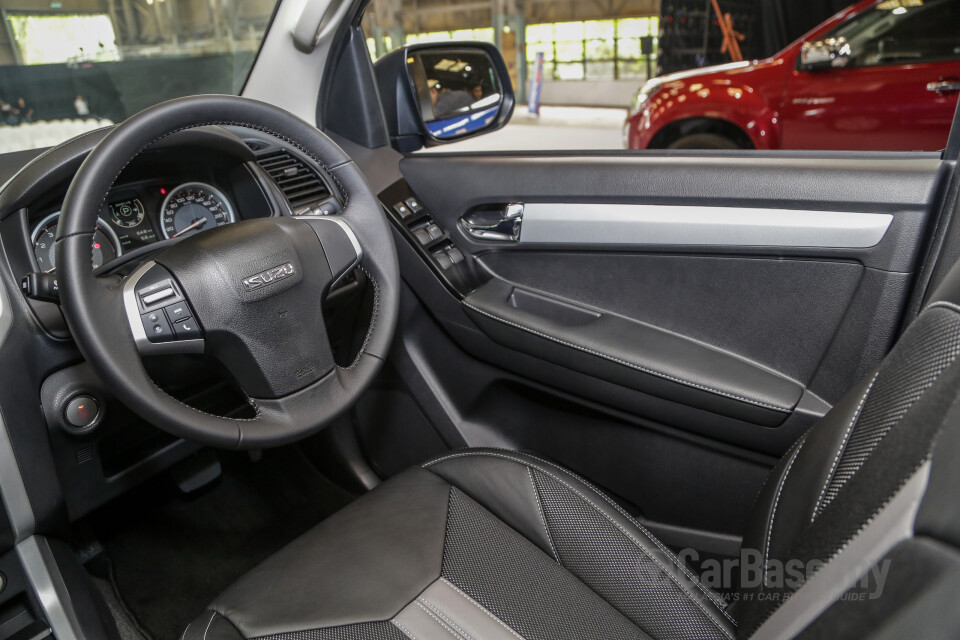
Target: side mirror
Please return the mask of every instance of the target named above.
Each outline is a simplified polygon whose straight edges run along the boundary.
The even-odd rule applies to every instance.
[[[502,128],[510,119],[514,106],[514,95],[509,75],[501,54],[493,45],[479,42],[410,44],[377,60],[373,66],[393,145],[398,151],[409,152],[420,148],[458,141]]]
[[[852,54],[851,46],[845,38],[830,38],[813,42],[803,42],[797,66],[797,70],[808,71],[815,71],[841,67],[845,67],[848,63]]]

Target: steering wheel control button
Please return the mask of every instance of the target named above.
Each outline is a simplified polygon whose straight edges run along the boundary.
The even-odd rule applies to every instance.
[[[187,317],[187,318],[173,324],[173,327],[175,335],[178,340],[183,340],[192,339],[200,337],[200,331],[194,319]]]
[[[310,213],[313,215],[322,216],[332,215],[339,212],[339,208],[338,203],[334,200],[331,199],[317,204],[311,209]]]
[[[64,410],[64,419],[68,425],[76,429],[86,429],[95,424],[100,414],[100,408],[98,402],[92,397],[88,395],[79,395],[70,400]]]
[[[163,309],[170,323],[176,323],[191,317],[191,312],[185,301],[181,301],[181,302],[169,305]]]
[[[149,306],[176,296],[176,293],[172,287],[168,283],[166,287],[150,292],[141,292],[141,299],[146,306]]]
[[[146,313],[141,315],[144,330],[146,334],[147,338],[150,342],[168,342],[176,338],[175,337],[171,327],[162,309],[157,311]]]

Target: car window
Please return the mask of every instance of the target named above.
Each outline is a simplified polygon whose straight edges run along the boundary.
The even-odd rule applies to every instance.
[[[758,2],[754,0],[694,0],[598,2],[496,2],[484,11],[472,0],[369,0],[362,23],[373,60],[409,43],[477,39],[497,45],[510,72],[517,104],[511,121],[503,130],[419,152],[518,150],[805,150],[938,151],[945,147],[960,91],[960,0],[838,0],[827,2]],[[903,70],[918,63],[927,63],[911,74]]]
[[[827,37],[844,38],[850,43],[851,53],[849,66],[876,66],[960,59],[960,0],[926,0],[926,2],[882,2],[838,28]]]
[[[4,28],[0,30],[0,152],[51,146],[83,132],[120,121],[146,107],[172,98],[204,93],[238,94],[249,72],[274,9],[275,0],[222,0],[215,2],[160,0],[132,0],[85,3],[82,11],[62,2],[38,3],[27,0],[0,0]]]

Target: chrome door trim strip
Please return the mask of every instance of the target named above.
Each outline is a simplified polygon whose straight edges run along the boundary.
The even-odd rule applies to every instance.
[[[862,248],[873,247],[882,240],[893,220],[892,214],[761,208],[595,203],[534,203],[526,202],[520,244],[536,244],[581,246],[590,245],[639,245]]]

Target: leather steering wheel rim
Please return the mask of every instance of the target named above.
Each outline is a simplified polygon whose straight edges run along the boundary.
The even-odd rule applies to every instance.
[[[369,386],[385,359],[396,327],[399,304],[399,268],[392,233],[379,202],[356,165],[332,140],[308,123],[275,106],[245,98],[219,95],[187,97],[163,103],[142,111],[116,127],[92,150],[77,172],[67,192],[57,230],[56,257],[62,310],[80,351],[119,400],[144,419],[173,435],[220,448],[245,449],[278,446],[315,433],[351,407]],[[249,376],[250,386],[278,392],[250,398],[256,417],[245,419],[222,417],[200,411],[178,401],[157,387],[144,368],[132,322],[123,301],[131,277],[94,275],[89,252],[97,218],[117,177],[134,158],[158,141],[183,130],[212,125],[234,125],[262,131],[286,143],[314,162],[335,189],[343,207],[336,223],[351,235],[359,263],[374,289],[373,316],[363,345],[351,366],[340,367],[329,356],[329,371],[324,370],[327,359],[321,345],[310,345],[320,356],[300,369],[318,377],[303,386],[282,370],[283,381],[272,387],[267,373],[277,373],[284,362],[257,363],[251,353],[262,354],[275,347],[293,360],[300,357],[300,350],[292,350],[282,325],[286,315],[282,296],[291,296],[295,308],[315,313],[321,291],[313,288],[332,285],[319,274],[341,248],[329,246],[318,228],[321,221],[286,217],[242,221],[188,237],[154,258],[169,271],[195,309],[206,304],[207,321],[200,312],[197,319],[205,328],[207,353],[218,343],[231,358],[248,359],[257,374]],[[295,278],[250,293],[240,284],[281,254],[300,270]],[[327,339],[321,318],[291,318],[285,329],[304,339],[316,334],[318,342]],[[231,318],[217,318],[218,309],[204,300],[212,295],[221,306],[244,311],[252,309],[273,315],[237,323]],[[255,234],[276,241],[269,254],[250,257],[249,267],[240,260]],[[229,335],[238,323],[247,334]],[[210,268],[190,261],[211,260]]]

